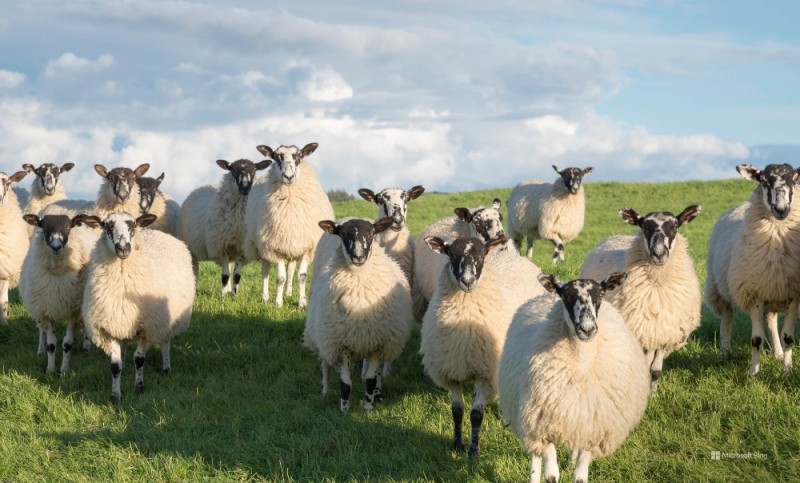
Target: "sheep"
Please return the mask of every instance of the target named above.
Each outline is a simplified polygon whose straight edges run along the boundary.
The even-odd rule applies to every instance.
[[[531,180],[520,183],[513,189],[507,202],[509,236],[517,246],[521,245],[523,236],[527,237],[527,258],[533,258],[533,241],[537,238],[548,240],[554,244],[552,263],[564,260],[564,244],[568,243],[579,235],[584,225],[585,202],[582,178],[593,171],[593,167],[560,169],[553,164],[553,169],[561,176],[552,183]]]
[[[26,176],[27,171],[19,171],[10,176],[0,171],[0,321],[4,324],[8,324],[9,296],[8,291],[18,285],[24,259],[29,248],[29,238],[26,224],[22,218],[22,213],[15,193],[12,188],[13,184],[17,183]]]
[[[59,167],[55,164],[49,163],[42,164],[37,168],[31,164],[22,164],[22,168],[31,174],[36,176],[31,186],[29,200],[23,209],[23,213],[38,215],[43,208],[56,201],[62,200],[67,198],[63,185],[59,182],[59,178],[62,173],[70,171],[74,167],[74,163],[66,163]],[[29,235],[33,234],[35,229],[32,225],[29,229]]]
[[[454,209],[456,216],[444,218],[436,221],[424,229],[416,238],[412,288],[412,297],[416,321],[421,321],[438,282],[438,278],[442,267],[446,264],[446,260],[428,248],[425,238],[431,236],[439,237],[447,241],[462,237],[480,236],[484,242],[504,233],[502,223],[503,218],[500,211],[501,201],[496,197],[490,208],[482,207],[472,209],[461,207]]]
[[[169,235],[156,230],[142,229],[155,221],[156,215],[144,214],[136,217],[124,211],[109,214],[103,221],[96,215],[84,217],[84,223],[93,228],[103,228],[103,235],[92,251],[81,308],[81,315],[94,343],[110,357],[112,378],[112,402],[121,402],[120,377],[122,366],[122,342],[135,339],[138,343],[134,357],[136,375],[135,389],[137,394],[144,392],[143,369],[147,350],[153,342],[161,345],[163,370],[167,373],[171,369],[170,352],[171,339],[189,327],[195,293],[195,284],[189,252],[184,243]]]
[[[581,268],[580,278],[598,279],[610,271],[627,272],[627,281],[621,289],[609,295],[607,301],[617,309],[636,338],[644,349],[651,376],[651,393],[655,395],[662,371],[664,359],[672,352],[684,346],[692,332],[699,327],[701,318],[701,299],[700,286],[692,260],[689,255],[687,240],[677,232],[680,227],[692,221],[702,211],[699,205],[692,205],[687,207],[677,216],[670,212],[653,212],[642,216],[632,209],[623,209],[618,212],[624,221],[640,228],[637,235],[621,235],[609,237],[596,246],[587,256]]]
[[[383,218],[374,223],[363,219],[351,219],[338,223],[328,220],[319,221],[319,226],[325,232],[320,239],[315,254],[309,305],[304,332],[304,344],[322,359],[322,391],[325,395],[329,390],[330,368],[334,366],[340,369],[340,412],[347,413],[352,384],[350,373],[350,361],[354,356],[368,359],[364,409],[370,412],[382,393],[379,370],[381,361],[391,362],[400,354],[408,339],[414,323],[408,282],[398,263],[381,250],[372,250],[373,238],[390,227],[394,221],[390,218]]]
[[[502,417],[531,456],[530,482],[540,482],[543,457],[545,482],[556,482],[559,476],[555,445],[562,442],[577,458],[573,481],[586,483],[592,458],[610,454],[621,444],[643,416],[647,404],[649,382],[644,355],[638,342],[612,304],[601,304],[605,294],[612,291],[625,281],[626,274],[614,272],[602,281],[581,279],[562,284],[552,275],[543,274],[538,278],[549,293],[533,299],[516,311],[509,329],[499,365],[499,405]]]
[[[430,249],[449,258],[449,263],[442,267],[436,289],[423,319],[420,351],[424,368],[435,383],[450,392],[452,404],[451,408],[454,426],[452,449],[463,452],[462,425],[464,409],[463,386],[474,382],[474,399],[470,417],[472,428],[469,457],[480,456],[480,434],[485,405],[497,395],[497,370],[503,343],[515,309],[506,301],[498,275],[485,260],[488,254],[502,247],[508,239],[502,234],[484,244],[478,237],[459,238],[450,243],[438,237],[429,237],[425,239]]]
[[[707,261],[707,277],[704,290],[706,303],[720,318],[720,345],[723,351],[729,351],[733,321],[733,305],[737,306],[750,316],[752,327],[752,353],[749,374],[756,375],[760,368],[760,351],[764,336],[765,312],[786,312],[780,337],[778,333],[776,315],[772,314],[766,317],[775,355],[780,358],[781,337],[783,341],[782,353],[784,373],[792,369],[792,346],[794,342],[794,323],[797,313],[797,301],[800,295],[800,210],[793,208],[793,193],[800,171],[787,164],[769,164],[762,171],[750,165],[742,164],[735,167],[742,177],[759,183],[748,200],[722,215],[715,224],[709,242],[709,253]]]
[[[220,159],[215,162],[221,168],[226,171],[219,184],[202,186],[192,191],[182,205],[179,220],[179,237],[186,242],[191,252],[196,275],[198,260],[212,260],[222,267],[222,295],[230,293],[236,295],[241,276],[241,269],[245,262],[243,250],[245,210],[248,196],[253,186],[257,171],[266,169],[271,163],[267,160],[256,163],[246,159],[241,159],[232,163]],[[230,275],[230,261],[235,261],[232,285]]]
[[[77,215],[71,219],[64,215],[47,215],[41,218],[34,214],[25,214],[23,219],[35,229],[31,244],[23,263],[19,289],[20,297],[28,314],[36,321],[40,332],[40,354],[44,353],[45,343],[47,352],[47,374],[55,373],[55,352],[56,344],[55,323],[59,320],[67,320],[67,330],[63,340],[62,374],[68,372],[75,330],[81,327],[80,311],[86,273],[91,251],[97,239],[93,231],[80,226],[85,215]],[[84,349],[88,349],[90,344],[88,335],[84,330]]]
[[[303,161],[317,149],[318,143],[310,143],[300,149],[295,146],[280,146],[275,150],[262,144],[256,148],[273,164],[264,182],[256,184],[248,198],[245,214],[246,225],[245,252],[247,261],[262,260],[262,301],[269,301],[269,272],[271,263],[277,264],[277,276],[275,304],[279,307],[283,306],[284,288],[287,296],[291,294],[291,280],[294,264],[299,260],[298,280],[299,286],[298,303],[301,308],[306,306],[305,285],[308,265],[321,234],[318,221],[332,219],[334,215],[330,201],[321,186],[312,167]],[[286,265],[287,260],[290,267],[288,284]]]
[[[30,196],[29,192],[24,188],[17,186],[11,187],[17,198],[17,202],[19,207],[21,211],[25,211],[24,210],[28,203]]]
[[[177,237],[178,224],[181,206],[175,201],[160,191],[159,187],[164,178],[164,172],[157,178],[145,177],[140,177],[135,180],[138,187],[140,196],[139,209],[139,214],[150,213],[154,214],[159,218],[148,228],[159,230]]]

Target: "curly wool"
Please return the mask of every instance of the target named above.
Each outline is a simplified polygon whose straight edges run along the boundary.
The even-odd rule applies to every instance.
[[[64,215],[72,218],[79,214],[93,214],[95,211],[95,202],[84,200],[63,199],[52,203],[48,205],[40,211],[39,216],[42,217],[46,215]],[[137,207],[135,212],[138,212],[138,205]]]
[[[245,213],[248,196],[240,193],[233,177],[230,173],[224,173],[221,184],[217,187],[216,195],[209,207],[206,217],[205,230],[206,243],[209,259],[221,264],[224,255],[230,260],[235,260],[243,256],[243,247],[245,235]]]
[[[134,245],[128,258],[123,260],[119,258],[108,247],[105,239],[101,238],[92,251],[82,305],[81,313],[92,339],[107,355],[111,356],[111,342],[118,340],[146,340],[152,343],[165,343],[189,327],[195,293],[195,284],[189,251],[183,243],[171,236],[159,231],[139,228],[134,235]]]
[[[660,266],[652,263],[641,230],[638,235],[619,235],[610,237],[602,242],[589,253],[582,267],[580,277],[599,280],[613,272],[628,272],[624,285],[605,296],[605,301],[617,308],[625,322],[644,349],[649,350],[661,349],[670,352],[685,345],[691,333],[699,327],[701,318],[701,296],[699,283],[685,238],[678,233],[665,264]]]
[[[508,240],[506,246],[487,255],[486,263],[492,266],[495,273],[502,274],[500,281],[504,296],[514,311],[532,298],[547,292],[538,280],[538,276],[542,273],[540,268],[527,258],[520,255],[519,251],[512,240]]]
[[[168,196],[158,191],[155,196],[152,204],[150,208],[149,213],[156,215],[158,217],[155,222],[151,224],[148,228],[160,231],[177,237],[178,225],[179,221],[181,206],[175,201]]]
[[[563,178],[559,177],[552,183],[533,180],[518,184],[513,190],[507,202],[508,214],[508,225],[509,237],[513,239],[520,235],[528,237],[552,240],[558,238],[564,243],[568,243],[577,237],[580,233],[584,225],[585,203],[584,189],[582,185],[575,195],[570,194],[565,185]]]
[[[0,205],[0,280],[8,281],[10,290],[18,285],[24,259],[29,247],[29,237],[26,223],[23,219],[21,210],[13,188],[7,192],[4,203]]]
[[[646,361],[640,346],[613,306],[603,303],[598,310],[598,332],[590,341],[580,341],[571,334],[564,318],[563,302],[556,295],[546,294],[530,301],[518,310],[509,329],[500,364],[500,409],[504,419],[529,453],[540,455],[549,443],[561,442],[571,449],[589,450],[593,457],[608,455],[621,445],[643,416],[648,399],[650,380]]]
[[[405,226],[397,231],[390,229],[376,235],[375,241],[384,249],[385,253],[393,259],[399,264],[405,275],[410,286],[413,282],[414,262],[415,247],[413,238],[408,228]]]

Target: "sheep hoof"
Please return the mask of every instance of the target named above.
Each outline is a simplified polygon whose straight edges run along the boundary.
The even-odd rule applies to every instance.
[[[380,389],[378,388],[376,388],[374,394],[374,400],[377,404],[377,402],[382,402],[383,400],[382,393]]]
[[[749,368],[748,369],[748,375],[753,376],[757,375],[760,369],[760,365],[756,364],[751,364]]]
[[[167,375],[170,374],[171,369],[169,368],[171,367],[166,367],[162,369],[163,374]]]
[[[476,459],[480,457],[480,447],[478,446],[471,446],[469,450],[468,455],[470,458]]]
[[[117,405],[121,404],[121,394],[117,393],[112,393],[111,399],[112,403],[112,404]]]
[[[792,369],[792,365],[790,364],[785,364],[782,368],[782,372],[783,374],[787,374],[791,373]]]
[[[55,368],[53,367],[48,367],[46,370],[46,374],[49,375],[53,375],[55,372]]]
[[[453,451],[460,452],[464,452],[465,448],[462,441],[460,440],[454,440],[452,446]]]
[[[558,482],[558,478],[554,476],[550,476],[545,479],[545,483],[556,483]]]
[[[139,395],[140,394],[144,393],[144,387],[143,383],[137,383],[135,386],[135,394]]]
[[[783,351],[777,351],[777,350],[773,352],[773,357],[777,359],[781,360],[784,358],[784,354]]]

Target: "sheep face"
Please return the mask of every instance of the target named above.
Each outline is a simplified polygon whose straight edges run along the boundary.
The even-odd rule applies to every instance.
[[[74,167],[74,163],[66,163],[60,167],[51,163],[45,163],[36,168],[30,164],[23,164],[22,167],[24,169],[29,173],[36,175],[37,179],[46,195],[49,196],[54,194],[61,173],[69,171]]]
[[[154,201],[160,185],[164,178],[164,172],[157,178],[145,177],[137,178],[136,183],[140,191],[140,211],[143,213],[148,213]]]
[[[108,184],[118,203],[122,204],[126,203],[135,184],[136,180],[144,175],[149,168],[149,164],[143,164],[139,166],[134,170],[122,167],[114,168],[109,171],[102,165],[96,163],[95,171],[101,176],[107,180]]]
[[[248,195],[253,185],[254,180],[257,171],[265,169],[271,164],[271,160],[266,160],[256,163],[246,159],[241,159],[231,163],[225,160],[217,160],[217,165],[223,169],[229,171],[234,180],[241,195],[245,196]]]
[[[476,231],[485,242],[504,234],[503,225],[502,226],[503,218],[500,211],[501,203],[501,199],[495,198],[490,208],[481,207],[472,212],[467,208],[456,208],[454,211],[458,218],[465,222],[473,225]]]
[[[569,192],[569,193],[574,195],[578,193],[582,183],[582,178],[593,171],[593,167],[588,167],[584,169],[572,167],[561,170],[553,164],[553,169],[560,175],[564,182],[565,186]]]
[[[597,322],[598,313],[603,297],[606,292],[613,290],[622,284],[627,277],[626,273],[614,272],[601,282],[588,279],[580,279],[561,284],[554,275],[541,273],[538,278],[546,290],[557,294],[562,302],[563,316],[568,325],[571,334],[575,335],[580,341],[590,341],[596,334],[598,329]]]
[[[378,204],[378,214],[379,218],[390,217],[393,221],[391,229],[395,231],[399,231],[406,225],[407,207],[409,202],[417,198],[424,192],[425,188],[418,185],[406,191],[399,188],[388,188],[383,190],[376,194],[371,190],[364,187],[357,192],[366,200]]]
[[[46,215],[40,219],[37,215],[31,214],[27,214],[22,217],[27,223],[35,227],[41,228],[42,232],[41,240],[52,252],[53,256],[60,256],[65,253],[69,238],[71,228],[80,224],[86,216],[82,214],[77,215],[71,219],[65,215]]]
[[[276,169],[274,172],[275,176],[284,184],[292,184],[297,181],[298,166],[304,159],[315,151],[318,146],[318,143],[310,143],[300,149],[293,145],[289,146],[280,146],[273,151],[269,146],[261,145],[256,148],[266,157],[271,159],[274,164]]]
[[[762,190],[762,200],[765,206],[777,220],[783,220],[789,215],[792,203],[794,187],[800,175],[790,164],[768,164],[762,172],[751,165],[739,165],[735,167],[742,177],[759,182]]]
[[[5,205],[7,195],[11,189],[12,185],[18,182],[27,175],[27,171],[19,171],[10,176],[9,176],[3,172],[0,172],[0,205]]]
[[[319,226],[325,231],[330,234],[339,236],[341,240],[344,257],[350,265],[358,267],[363,266],[367,261],[371,255],[373,239],[375,235],[384,231],[390,227],[392,223],[391,218],[383,218],[374,223],[366,220],[358,219],[351,219],[340,225],[330,220],[326,220],[319,222]]]
[[[439,237],[426,237],[425,240],[431,249],[437,252],[448,256],[450,263],[450,274],[454,282],[465,292],[470,292],[477,287],[481,276],[486,255],[493,250],[505,244],[509,239],[502,234],[492,239],[484,245],[481,239],[473,237],[457,239],[451,243],[446,243]]]
[[[701,207],[697,205],[691,205],[685,209],[677,216],[669,212],[652,212],[642,216],[631,209],[623,209],[619,211],[621,218],[628,223],[640,227],[641,238],[652,262],[657,265],[662,265],[667,262],[680,226],[693,220],[701,212]]]
[[[92,228],[103,228],[106,247],[113,252],[121,259],[127,259],[133,249],[134,237],[137,228],[141,228],[151,225],[158,217],[152,214],[144,214],[136,218],[129,214],[124,212],[117,212],[110,215],[105,219],[101,221],[98,216],[87,216],[82,221]]]

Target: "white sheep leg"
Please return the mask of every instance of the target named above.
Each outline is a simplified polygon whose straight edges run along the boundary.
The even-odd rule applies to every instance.
[[[768,334],[774,357],[782,360],[784,356],[783,351],[782,340],[779,334],[778,325],[778,314],[774,312],[766,312],[765,317]]]
[[[55,371],[55,353],[57,340],[55,332],[55,325],[53,320],[47,319],[43,319],[38,323],[40,330],[45,331],[46,341],[47,365],[46,374],[53,374]]]
[[[67,373],[69,369],[74,338],[75,327],[80,325],[80,318],[76,321],[68,321],[66,332],[62,342],[62,347],[63,353],[62,358],[61,373]]]
[[[37,355],[44,355],[46,351],[46,333],[42,330],[40,329],[38,330],[39,334],[39,343],[37,351]]]
[[[585,450],[581,450],[579,453],[575,470],[573,474],[573,483],[584,483],[588,482],[589,468],[592,460],[592,456],[590,451]]]
[[[269,275],[271,267],[271,264],[265,260],[262,260],[262,302],[269,302]]]
[[[528,236],[530,237],[526,237],[527,246],[526,255],[527,258],[532,259],[533,257],[533,241],[534,241],[533,237]]]
[[[474,391],[474,397],[473,406],[470,414],[471,430],[471,442],[468,454],[471,457],[476,458],[480,456],[480,435],[483,419],[485,405],[491,392],[488,381],[484,380],[480,380],[475,382]]]
[[[789,373],[792,369],[792,357],[793,345],[795,340],[794,335],[794,328],[798,313],[798,300],[794,300],[790,303],[786,313],[782,329],[783,367],[782,369],[783,373]]]
[[[245,263],[245,261],[242,257],[238,257],[235,262],[234,268],[233,283],[233,295],[236,295],[238,292],[238,288],[241,278],[241,270]]]
[[[375,393],[381,367],[381,361],[377,358],[370,358],[368,361],[367,375],[365,383],[366,390],[365,393],[365,411],[369,412],[373,409],[375,402]]]
[[[383,378],[385,378],[391,375],[392,366],[392,362],[384,362],[382,369],[382,373],[381,374]]]
[[[576,465],[578,457],[580,450],[576,449],[572,449],[570,453],[570,458],[569,456],[568,464],[570,467],[574,467]]]
[[[142,340],[140,340],[134,353],[135,379],[135,393],[140,394],[144,392],[143,370],[144,368],[146,354],[149,344]]]
[[[752,334],[751,341],[752,349],[751,364],[748,370],[749,375],[756,375],[760,369],[760,352],[764,339],[764,314],[762,306],[760,304],[756,304],[750,309],[750,314],[752,329]]]
[[[323,361],[321,362],[322,382],[322,394],[325,395],[329,393],[330,387],[330,378],[331,366],[327,362]]]
[[[557,236],[549,240],[554,244],[554,249],[552,257],[552,264],[556,264],[559,260],[564,261],[565,260],[564,251],[564,246],[563,241]]]
[[[727,304],[722,311],[720,323],[720,348],[723,353],[727,353],[730,351],[733,326],[733,308]]]
[[[168,340],[161,345],[162,359],[162,371],[165,373],[169,373],[171,369],[171,341]]]
[[[549,443],[545,448],[543,452],[544,474],[545,482],[550,483],[556,483],[559,478],[559,472],[557,459],[556,448],[553,443]]]
[[[119,341],[115,340],[109,341],[109,350],[111,362],[112,384],[112,402],[119,404],[121,401],[120,378],[123,365],[122,354],[122,348]]]
[[[663,363],[664,358],[665,354],[663,350],[659,349],[653,351],[653,359],[650,368],[651,379],[650,392],[651,395],[655,395],[658,387],[658,383],[662,373]]]
[[[459,385],[450,388],[451,396],[451,408],[454,427],[452,449],[460,452],[464,450],[464,447],[462,433],[462,428],[464,408],[463,388]]]
[[[299,265],[298,276],[298,303],[300,308],[305,308],[307,304],[306,297],[306,286],[307,274],[309,262],[309,255],[305,254],[302,258]]]
[[[292,259],[288,261],[287,272],[287,279],[285,289],[285,297],[291,297],[293,292],[293,287],[294,275],[297,265],[297,260]]]
[[[352,383],[350,371],[350,360],[346,356],[340,365],[340,376],[341,380],[340,385],[340,412],[344,414],[348,411],[349,405],[349,400],[352,387]]]
[[[230,274],[230,267],[231,263],[228,257],[223,255],[221,265],[221,281],[222,285],[221,294],[224,296],[232,292],[233,290],[231,285]]]
[[[276,297],[275,302],[277,307],[282,307],[287,274],[286,273],[286,260],[282,260],[276,263],[277,270],[276,281]]]
[[[6,280],[0,280],[0,320],[3,324],[8,325],[9,303],[9,282]]]
[[[81,320],[81,324],[83,336],[83,349],[86,351],[90,350],[92,344],[89,331],[86,327],[85,322],[84,324]]]
[[[540,483],[542,474],[542,457],[532,453],[531,458],[531,466],[530,470],[529,483]]]

